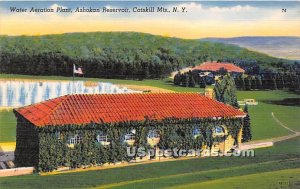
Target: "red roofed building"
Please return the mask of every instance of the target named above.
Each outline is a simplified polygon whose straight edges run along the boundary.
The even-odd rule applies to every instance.
[[[241,68],[235,65],[230,63],[218,62],[206,62],[199,65],[192,69],[194,70],[205,71],[213,72],[217,72],[223,69],[227,70],[227,72],[234,73],[243,73],[246,71]]]
[[[99,158],[95,158],[100,155],[95,152],[95,148],[101,153],[98,148],[102,149],[101,146],[108,151],[121,150],[115,146],[137,146],[146,145],[156,149],[170,147],[167,137],[171,134],[178,138],[176,141],[180,147],[182,142],[193,136],[191,140],[201,140],[199,144],[201,148],[209,148],[220,150],[225,152],[229,150],[233,147],[235,141],[239,144],[241,140],[242,118],[246,115],[239,110],[201,95],[194,93],[150,93],[148,94],[121,94],[87,95],[68,95],[13,110],[17,118],[17,142],[16,146],[15,159],[17,166],[34,166],[38,169],[44,171],[49,171],[61,166],[67,166],[76,167],[79,165],[92,164],[102,164]],[[222,142],[211,142],[210,144],[205,143],[209,134],[214,137],[220,137]],[[112,155],[107,161],[110,162],[122,161],[119,156]],[[83,150],[90,155],[88,159],[85,154],[78,155],[78,153],[72,152],[79,149]],[[45,156],[49,156],[57,157],[51,160],[44,161]],[[81,157],[74,158],[74,153]],[[234,131],[236,136],[229,134]],[[82,163],[78,159],[85,159]],[[110,154],[121,154],[119,153],[108,153]]]

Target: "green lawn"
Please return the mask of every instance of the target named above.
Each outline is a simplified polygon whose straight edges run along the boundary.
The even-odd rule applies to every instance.
[[[177,186],[182,187],[196,184],[194,185],[216,180],[217,184],[221,178],[226,183],[230,182],[226,179],[249,175],[251,179],[255,174],[274,172],[274,176],[266,174],[266,177],[256,177],[255,179],[262,183],[266,178],[270,179],[276,177],[278,171],[283,170],[300,168],[300,158],[299,149],[300,138],[294,138],[292,140],[276,143],[274,147],[255,150],[255,157],[231,157],[199,158],[169,162],[156,163],[111,169],[93,171],[70,173],[44,176],[34,175],[0,178],[0,187],[3,188],[92,188],[96,187],[113,188],[164,188]],[[300,179],[298,174],[292,178]],[[210,188],[209,184],[204,188]],[[269,181],[265,185],[271,184]],[[239,181],[241,185],[243,180]],[[215,187],[215,184],[210,187]]]
[[[280,188],[298,188],[300,184],[300,169],[288,169],[279,171],[260,173],[256,174],[252,174],[244,176],[240,176],[228,178],[196,183],[185,185],[181,185],[171,188],[178,189],[182,189],[186,188],[193,189],[205,188],[216,189],[220,189],[220,188],[224,189],[241,188],[241,182],[243,189],[250,189],[257,188],[261,189]]]
[[[6,111],[8,110],[0,110],[0,142],[14,142],[16,138],[16,119],[12,111],[13,110]]]
[[[271,116],[271,112],[274,112],[275,116],[284,124],[292,129],[297,130],[295,131],[300,131],[300,126],[298,122],[298,118],[300,114],[300,106],[290,106],[270,104],[263,101],[270,100],[282,100],[286,98],[299,98],[299,95],[294,94],[289,92],[280,90],[275,91],[238,91],[237,95],[239,100],[249,98],[253,98],[258,101],[258,106],[249,106],[249,111],[251,118],[251,124],[252,130],[253,140],[269,138],[281,136],[291,133],[291,132],[280,126]]]

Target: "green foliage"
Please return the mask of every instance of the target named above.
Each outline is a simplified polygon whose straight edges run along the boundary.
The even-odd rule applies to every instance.
[[[200,77],[198,72],[190,71],[183,74],[182,75],[179,71],[174,77],[174,79],[173,81],[174,85],[180,86],[180,85],[184,87],[189,87],[193,88],[196,87],[196,84],[199,85],[200,88],[205,88],[206,86],[206,82],[204,77]]]
[[[200,88],[205,88],[206,86],[206,82],[204,78],[205,77],[200,77],[199,80],[199,84]]]
[[[75,168],[84,166],[101,165],[105,163],[114,163],[122,161],[130,161],[133,157],[128,157],[126,151],[128,145],[123,142],[124,135],[134,129],[136,130],[136,135],[134,147],[144,147],[149,150],[151,148],[147,143],[147,135],[150,129],[157,129],[160,134],[160,140],[158,147],[162,149],[199,149],[204,145],[211,147],[213,142],[217,142],[217,139],[213,139],[211,134],[214,127],[220,125],[225,125],[232,136],[236,138],[238,131],[241,127],[241,120],[236,118],[226,118],[217,120],[211,119],[181,119],[169,118],[161,121],[144,119],[146,121],[135,121],[106,124],[100,124],[92,123],[85,125],[70,125],[58,126],[34,127],[35,132],[38,133],[38,140],[35,140],[36,148],[31,150],[32,155],[40,157],[32,164],[40,171],[51,171],[61,166],[69,166]],[[96,135],[101,131],[106,132],[111,140],[110,145],[104,147],[96,141]],[[82,141],[72,147],[67,146],[70,137],[75,134],[82,136]],[[193,134],[194,127],[200,127],[202,134],[195,138]],[[16,159],[21,160],[30,152],[25,150],[23,153],[18,153]],[[18,132],[18,138],[24,138],[23,132]],[[17,149],[19,149],[21,144],[17,142]],[[20,166],[29,162],[24,162],[19,164]],[[59,139],[57,133],[59,133]]]
[[[189,82],[188,86],[191,87],[195,87],[195,83],[196,85],[195,80],[192,74],[187,75],[189,76]]]
[[[244,110],[245,114],[246,112],[247,114],[245,118],[243,118],[243,125],[242,138],[242,142],[247,142],[251,140],[252,138],[251,128],[251,124],[250,117],[248,111],[248,105],[245,105]]]
[[[16,120],[14,115],[11,110],[0,110],[0,142],[11,142],[16,140],[16,134],[15,136],[16,130]]]
[[[262,89],[262,82],[261,77],[255,77],[256,81],[256,83],[257,85],[256,84],[257,89]]]
[[[246,77],[244,78],[245,84],[245,90],[251,90],[251,86],[252,88],[251,83],[251,77]]]
[[[228,74],[223,77],[223,78],[216,82],[214,89],[215,94],[216,96],[216,100],[217,100],[226,104],[232,105],[233,106],[237,108],[239,108],[238,101],[237,103],[236,90],[235,83],[232,77]]]
[[[181,84],[181,76],[180,72],[178,73],[174,76],[174,85],[180,86],[179,85]]]
[[[16,142],[19,146],[16,146],[15,153],[14,151],[15,157],[14,162],[17,167],[24,167],[33,166],[38,167],[39,152],[38,151],[39,147],[38,142],[39,140],[38,133],[35,127],[24,118],[22,116],[18,116],[16,131],[20,134],[19,137],[16,137]]]
[[[56,35],[34,36],[0,36],[0,47],[1,51],[0,60],[0,73],[36,75],[51,75],[72,76],[72,63],[82,66],[86,77],[107,78],[126,78],[135,79],[160,78],[167,77],[172,71],[180,69],[184,67],[193,66],[208,60],[227,60],[231,62],[237,61],[248,62],[256,62],[263,66],[276,67],[282,60],[232,45],[194,40],[190,40],[175,38],[171,38],[140,33],[128,32],[97,32],[95,33],[73,33]]]
[[[189,83],[189,75],[185,73],[186,74],[182,74],[181,78],[182,86],[187,87],[188,87]]]
[[[266,73],[258,75],[253,76],[249,76],[243,75],[244,76],[235,77],[235,81],[236,87],[240,90],[246,90],[265,89],[275,90],[280,89],[288,89],[292,91],[296,91],[300,90],[300,83],[299,79],[300,75],[296,72],[294,73],[289,72],[285,73]]]

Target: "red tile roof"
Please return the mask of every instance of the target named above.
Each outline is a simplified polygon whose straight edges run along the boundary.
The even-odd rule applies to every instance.
[[[200,118],[217,117],[235,117],[244,116],[244,113],[232,107],[196,93],[150,93],[148,94],[109,94],[85,95],[81,94],[75,95],[67,95],[35,104],[16,109],[14,110],[20,114],[36,126],[75,124],[81,124],[93,122],[116,122],[125,121],[144,120],[146,116],[151,119],[161,119],[170,117],[183,118],[189,118],[196,117]]]
[[[243,73],[246,71],[241,68],[230,63],[225,63],[219,62],[221,63],[213,62],[206,62],[202,64],[197,66],[194,68],[192,69],[195,70],[210,71],[214,71],[215,72],[221,69],[222,68],[226,69],[228,72],[232,72]]]

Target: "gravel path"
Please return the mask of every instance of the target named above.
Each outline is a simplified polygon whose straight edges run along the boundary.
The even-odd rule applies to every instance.
[[[293,134],[286,135],[284,136],[271,138],[269,139],[257,140],[244,143],[241,144],[240,149],[252,149],[264,147],[268,147],[273,145],[273,143],[287,140],[293,138],[298,137],[300,136],[300,132],[298,132],[288,127],[284,124],[275,116],[273,112],[271,112],[271,115],[274,120],[281,126],[286,129],[292,132]]]

